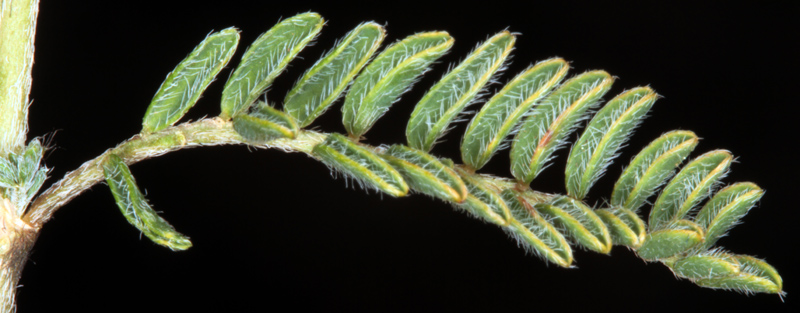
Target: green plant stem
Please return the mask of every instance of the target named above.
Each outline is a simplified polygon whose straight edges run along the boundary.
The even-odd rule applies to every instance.
[[[4,313],[9,312],[15,312],[15,292],[24,266],[27,260],[29,253],[37,238],[39,229],[26,224],[14,213],[15,209],[11,203],[6,199],[0,199],[0,312]]]
[[[216,118],[211,118],[194,122],[177,125],[154,133],[136,135],[115,147],[106,151],[98,157],[86,162],[77,169],[65,175],[63,179],[54,184],[40,195],[32,204],[23,220],[35,227],[39,227],[50,218],[55,211],[92,186],[103,180],[103,174],[102,163],[109,154],[115,154],[119,156],[129,165],[144,160],[182,149],[201,146],[231,145],[248,144],[233,128],[231,122]],[[295,139],[278,139],[262,145],[253,145],[262,148],[275,148],[290,152],[303,152],[309,154],[314,145],[324,140],[326,134],[310,131],[301,131]]]
[[[31,71],[33,63],[35,27],[38,13],[38,0],[0,0],[0,157],[5,157],[9,151],[17,151],[24,146],[27,132],[27,118],[31,80]]]
[[[39,0],[0,0],[0,158],[6,157],[10,151],[19,152],[25,146],[30,88],[34,49],[34,38],[39,4]],[[32,227],[22,221],[15,206],[9,201],[0,196],[0,312],[12,312],[16,311],[15,292],[23,268],[32,247],[36,240],[39,228]]]

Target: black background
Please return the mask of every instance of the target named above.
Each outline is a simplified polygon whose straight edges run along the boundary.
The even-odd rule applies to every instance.
[[[560,2],[554,3],[488,1],[481,4],[389,1],[368,3],[237,1],[43,1],[39,17],[29,136],[46,136],[53,148],[45,162],[54,169],[47,184],[139,131],[144,111],[163,78],[208,32],[236,25],[242,32],[240,48],[229,67],[236,65],[247,44],[282,18],[306,11],[318,11],[328,22],[316,44],[306,49],[269,91],[270,100],[279,102],[298,76],[348,30],[369,19],[387,26],[389,43],[419,31],[446,30],[457,40],[451,52],[366,135],[368,144],[402,143],[406,118],[417,100],[444,72],[448,64],[462,59],[476,44],[502,29],[520,33],[511,65],[499,81],[504,82],[535,61],[559,55],[572,62],[573,73],[602,68],[619,78],[606,99],[628,88],[648,84],[663,96],[617,161],[589,195],[589,204],[601,204],[627,161],[648,142],[669,129],[692,129],[703,139],[693,155],[725,147],[738,157],[726,182],[753,181],[768,191],[761,202],[720,244],[735,252],[764,257],[784,275],[788,296],[784,303],[775,295],[750,296],[701,288],[674,278],[666,267],[641,261],[624,248],[615,247],[610,256],[575,251],[577,269],[561,269],[526,254],[498,228],[470,218],[437,200],[418,195],[396,199],[346,186],[343,178],[333,179],[326,167],[303,155],[235,147],[215,147],[181,151],[131,166],[134,174],[156,209],[195,244],[186,252],[172,252],[141,238],[119,213],[106,186],[98,185],[60,210],[44,228],[23,275],[18,300],[21,312],[46,312],[72,308],[83,312],[130,311],[272,311],[276,309],[370,311],[596,311],[602,307],[617,311],[738,310],[790,311],[795,305],[797,226],[796,96],[797,88],[797,7],[719,3],[688,5],[658,4],[630,6]],[[185,119],[218,115],[218,101],[227,69]],[[559,158],[532,186],[547,192],[563,192],[564,149]],[[311,126],[320,130],[343,132],[338,104]],[[458,159],[460,125],[432,153]],[[509,177],[507,153],[500,153],[482,172]]]

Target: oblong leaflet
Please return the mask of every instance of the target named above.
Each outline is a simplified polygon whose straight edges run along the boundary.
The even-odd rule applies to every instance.
[[[458,206],[469,212],[489,222],[503,226],[507,226],[510,215],[509,209],[505,202],[500,195],[491,189],[486,187],[470,175],[459,171],[462,174],[461,177],[467,188],[468,194],[464,203]]]
[[[704,243],[705,247],[710,248],[735,225],[739,223],[740,219],[755,205],[765,192],[753,183],[737,183],[722,189],[709,200],[698,213],[694,220],[706,230],[706,240]]]
[[[222,94],[220,118],[227,119],[245,111],[269,87],[276,77],[282,73],[290,61],[317,36],[325,22],[317,13],[309,12],[288,18],[280,22],[259,37],[248,47],[235,71],[231,75],[226,83]]]
[[[652,231],[665,227],[670,223],[686,216],[698,203],[709,195],[717,182],[725,175],[734,157],[726,150],[714,150],[697,157],[686,165],[681,170],[666,186],[654,204],[649,217],[649,226]]]
[[[284,109],[290,116],[294,117],[301,128],[307,126],[328,109],[350,83],[355,76],[369,60],[376,51],[385,36],[385,30],[378,24],[371,22],[361,24],[345,36],[336,47],[323,57],[301,77],[287,95],[284,101]]]
[[[546,167],[556,151],[566,143],[565,139],[577,127],[579,122],[587,118],[591,110],[599,104],[599,100],[610,88],[614,79],[607,73],[603,71],[591,71],[583,73],[568,80],[535,107],[528,118],[523,123],[513,142],[510,153],[512,175],[521,183],[527,185]]]
[[[528,250],[551,262],[563,267],[568,267],[573,263],[572,251],[568,243],[564,237],[554,226],[541,216],[516,192],[510,189],[502,192],[501,196],[506,203],[510,211],[512,219],[509,219],[509,226],[505,228],[509,234],[513,237]]]
[[[209,35],[182,61],[176,67],[167,77],[158,90],[145,113],[142,132],[149,133],[158,131],[172,125],[182,118],[185,114],[197,101],[201,95],[216,76],[229,61],[233,55],[239,40],[238,30],[234,28],[229,28]]]
[[[358,138],[368,131],[372,126],[402,94],[409,90],[416,80],[423,74],[428,71],[432,63],[449,51],[454,41],[447,32],[428,32],[413,35],[389,46],[373,60],[355,80],[347,94],[342,109],[344,127],[353,138]]]
[[[400,173],[375,153],[353,142],[338,133],[332,133],[321,143],[316,145],[312,150],[312,155],[320,159],[323,163],[356,179],[364,186],[374,188],[395,197],[400,197],[408,194],[409,188]]]
[[[172,226],[157,214],[147,202],[137,185],[128,167],[118,155],[110,154],[103,164],[104,176],[120,210],[130,224],[137,228],[147,237],[158,244],[174,250],[185,250],[192,246],[188,238],[174,230]]]
[[[572,147],[567,161],[566,172],[566,187],[569,195],[577,199],[583,199],[593,184],[600,178],[616,156],[618,151],[633,133],[633,131],[641,122],[658,97],[656,93],[648,87],[638,87],[625,92],[610,100],[592,119],[581,136]]]
[[[406,135],[409,146],[425,151],[430,151],[437,140],[445,134],[451,122],[474,100],[477,95],[502,67],[512,48],[516,38],[507,31],[503,31],[489,39],[477,48],[462,62],[446,75],[427,92],[413,110],[406,129]]]
[[[697,285],[708,288],[730,290],[741,292],[746,294],[757,293],[763,293],[778,294],[782,293],[781,288],[772,281],[766,278],[750,274],[738,274],[740,275],[715,278],[699,279],[694,281]]]
[[[8,160],[3,157],[0,157],[0,188],[11,188],[17,185],[17,171],[16,164],[13,164]]]
[[[740,266],[736,259],[727,253],[715,252],[701,254],[686,257],[667,264],[677,276],[692,279],[714,278],[738,275],[740,271]]]
[[[293,118],[281,111],[262,103],[258,103],[250,114],[240,114],[233,117],[233,127],[235,131],[248,141],[254,143],[259,144],[279,138],[294,138],[298,132],[298,127]]]
[[[27,185],[32,178],[36,175],[36,171],[40,166],[44,151],[43,147],[38,139],[33,139],[28,144],[18,159],[18,163],[16,164],[17,174],[17,182],[23,186]]]
[[[609,230],[609,233],[612,239],[613,244],[622,245],[635,249],[639,248],[644,240],[646,235],[644,222],[634,213],[625,209],[620,208],[598,209],[595,212],[604,223]]]
[[[502,149],[506,138],[518,125],[521,119],[565,77],[569,67],[567,62],[559,57],[540,62],[519,74],[509,82],[487,102],[473,118],[469,124],[462,139],[461,148],[462,160],[474,170],[482,168],[494,154],[497,150]]]
[[[774,267],[773,267],[763,260],[747,255],[735,255],[736,260],[742,265],[742,271],[756,276],[765,278],[773,282],[779,292],[782,290],[782,279]]]
[[[409,186],[418,191],[431,196],[439,198],[445,201],[460,203],[466,199],[467,195],[467,188],[464,183],[454,171],[440,162],[438,159],[424,152],[402,145],[393,145],[386,150],[382,157],[400,172]]]
[[[693,222],[686,220],[679,220],[674,223],[668,228],[648,233],[641,247],[636,251],[639,256],[646,260],[659,260],[669,258],[688,251],[699,244],[703,241],[703,234],[701,228]]]
[[[652,142],[634,157],[615,184],[611,200],[612,206],[623,207],[636,212],[651,195],[674,174],[676,168],[691,152],[696,146],[699,139],[692,131],[672,131],[664,134]]]
[[[534,207],[537,211],[549,219],[554,225],[563,229],[568,233],[571,238],[584,247],[597,252],[606,254],[610,252],[612,245],[612,240],[607,227],[592,209],[579,201],[565,196],[561,196],[556,198],[548,204],[536,204]]]

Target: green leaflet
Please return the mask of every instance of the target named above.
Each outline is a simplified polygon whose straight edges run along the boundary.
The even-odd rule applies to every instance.
[[[509,225],[506,229],[512,237],[513,237],[528,250],[551,262],[563,267],[567,267],[571,266],[573,258],[571,249],[568,243],[561,233],[557,231],[553,225],[540,215],[515,191],[509,189],[502,192],[501,196],[506,203],[513,218],[509,220]]]
[[[253,42],[244,54],[238,66],[226,83],[222,94],[221,105],[221,118],[226,119],[233,117],[244,111],[269,87],[276,77],[282,73],[290,61],[317,36],[325,22],[318,14],[310,12],[294,16],[282,21],[260,36]]]
[[[593,184],[604,174],[605,170],[616,156],[618,151],[627,140],[652,106],[657,98],[657,94],[648,87],[639,87],[620,94],[613,99],[595,115],[578,141],[572,146],[566,166],[566,187],[569,195],[577,199],[583,199]]]
[[[383,156],[386,161],[397,169],[401,174],[410,187],[420,192],[446,201],[460,203],[465,201],[467,194],[467,188],[464,183],[454,171],[440,162],[438,159],[424,152],[402,145],[394,145],[389,147]]]
[[[49,171],[47,167],[41,165],[44,149],[39,140],[35,138],[29,142],[19,156],[13,151],[8,154],[7,159],[0,157],[0,197],[9,199],[13,203],[17,210],[19,216],[23,215],[27,207],[46,179]]]
[[[554,157],[553,153],[566,143],[565,138],[578,126],[578,122],[586,118],[591,109],[597,106],[601,97],[608,91],[613,82],[613,78],[607,73],[603,71],[591,71],[579,75],[568,80],[533,109],[530,116],[523,123],[511,147],[511,170],[514,177],[521,183],[527,185],[546,167],[548,162]]]
[[[699,139],[692,131],[672,131],[664,134],[652,142],[634,157],[630,164],[624,170],[614,187],[611,200],[612,206],[623,207],[636,212],[649,197],[668,179],[674,174],[676,168],[691,152],[696,146]]]
[[[727,172],[733,158],[728,151],[720,150],[714,150],[696,158],[686,165],[666,186],[654,204],[649,219],[649,226],[652,231],[663,228],[670,223],[686,216],[692,208],[710,194],[714,186]]]
[[[782,279],[774,268],[762,260],[750,256],[742,255],[731,255],[730,258],[739,265],[739,272],[727,276],[719,275],[710,276],[695,280],[694,282],[699,285],[704,287],[729,290],[733,290],[748,294],[751,293],[764,293],[783,294],[782,287]]]
[[[611,208],[607,209],[596,210],[595,212],[608,228],[611,237],[614,244],[622,245],[636,249],[640,247],[645,238],[646,232],[644,221],[639,218],[634,212],[623,208]]]
[[[667,227],[667,228],[672,229],[682,229],[694,231],[701,234],[703,238],[705,238],[705,234],[704,230],[701,226],[694,222],[686,219],[683,219],[675,221],[674,222]]]
[[[32,200],[47,178],[47,175],[49,171],[49,168],[43,166],[36,168],[29,178],[24,183],[18,191],[20,193],[15,197],[13,197],[16,201],[17,208],[22,212]]]
[[[483,185],[471,175],[461,172],[461,177],[468,190],[468,194],[464,203],[460,204],[459,207],[489,222],[503,226],[507,226],[510,215],[509,209],[505,202],[499,194]]]
[[[466,211],[476,217],[483,220],[497,225],[506,226],[508,222],[501,216],[494,212],[502,209],[497,206],[495,202],[486,202],[474,195],[468,194],[464,202],[456,205],[456,207],[460,208]],[[499,195],[494,194],[493,196],[499,197]],[[503,207],[506,207],[503,202]]]
[[[694,220],[706,230],[706,238],[704,244],[706,248],[712,247],[718,239],[725,235],[755,204],[765,193],[758,186],[752,183],[736,183],[721,190],[708,201],[699,212]]]
[[[548,94],[552,88],[562,80],[567,72],[569,67],[567,62],[560,58],[556,58],[540,62],[519,74],[489,100],[474,117],[468,126],[461,143],[461,155],[465,163],[475,170],[479,169],[487,163],[497,150],[501,149],[506,136],[511,133],[518,123],[531,109],[536,104]]]
[[[103,168],[106,181],[115,199],[118,206],[128,222],[138,229],[147,237],[158,244],[174,250],[184,250],[193,246],[187,237],[175,231],[173,227],[156,213],[148,203],[139,189],[128,167],[118,155],[110,154],[103,164]]]
[[[376,154],[339,134],[333,133],[328,136],[325,141],[315,146],[312,151],[312,155],[320,159],[323,163],[353,177],[364,186],[371,187],[384,192],[392,196],[397,197],[405,196],[408,192],[409,188],[399,172]]]
[[[451,159],[442,157],[442,158],[439,159],[441,163],[451,168],[454,168],[455,164]]]
[[[742,272],[764,278],[772,282],[775,286],[774,290],[778,290],[774,293],[780,293],[782,289],[782,278],[774,268],[763,260],[745,255],[735,255],[736,260],[742,265]]]
[[[176,123],[197,101],[203,92],[232,57],[234,53],[239,40],[238,30],[234,28],[229,28],[209,35],[169,74],[155,95],[145,114],[143,122],[143,133],[149,133],[159,131]]]
[[[691,221],[685,220],[679,220],[671,224],[669,228],[654,231],[647,234],[643,243],[636,253],[645,260],[660,260],[672,257],[688,251],[702,242],[704,237],[701,227]]]
[[[738,275],[740,271],[740,265],[734,257],[726,253],[715,251],[691,256],[666,263],[673,271],[677,276],[692,279],[714,278]]]
[[[16,165],[11,163],[10,161],[0,156],[0,188],[10,188],[16,185],[17,176],[17,172]]]
[[[240,114],[233,117],[233,129],[248,141],[255,143],[262,143],[279,138],[294,138],[298,132],[298,127],[293,118],[281,111],[269,106],[262,102],[255,105],[253,111],[249,114]]]
[[[39,166],[36,170],[32,177],[28,180],[24,186],[25,191],[24,198],[22,203],[29,204],[43,184],[46,179],[47,179],[47,175],[50,169],[44,166]],[[22,206],[23,208],[26,206]]]
[[[17,166],[17,182],[24,185],[28,184],[36,174],[36,171],[40,165],[44,150],[38,139],[35,139],[29,142],[18,161]]]
[[[356,79],[346,96],[342,109],[344,126],[351,137],[358,138],[368,131],[374,124],[404,92],[408,91],[418,78],[428,70],[433,62],[448,52],[454,41],[447,32],[427,32],[413,35],[391,45],[375,58]]]
[[[559,228],[566,230],[570,237],[580,244],[588,249],[601,253],[608,254],[612,246],[612,240],[607,227],[591,208],[579,201],[565,196],[560,196],[555,199],[549,204],[536,204],[534,208]]]
[[[757,275],[743,273],[735,276],[715,278],[699,279],[694,281],[697,285],[708,288],[728,290],[732,290],[747,294],[754,293],[765,293],[780,294],[782,293],[781,288],[772,281],[764,277],[761,277]]]
[[[385,36],[383,27],[371,22],[361,24],[345,36],[335,48],[317,62],[313,67],[309,69],[288,93],[284,102],[284,110],[291,116],[295,118],[301,128],[307,126],[328,109],[350,83],[355,76],[369,60],[371,56],[375,53]]]
[[[492,78],[499,69],[501,69],[512,48],[516,38],[507,31],[503,31],[489,39],[477,48],[460,64],[446,75],[426,93],[417,105],[411,115],[406,131],[406,135],[409,146],[425,151],[430,151],[438,139],[445,134],[451,122],[458,115],[474,100],[476,96]]]

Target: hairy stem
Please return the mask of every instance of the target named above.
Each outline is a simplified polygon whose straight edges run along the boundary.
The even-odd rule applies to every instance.
[[[161,131],[149,134],[142,134],[136,135],[115,147],[106,151],[98,157],[86,162],[77,169],[66,174],[64,178],[54,184],[40,195],[33,203],[23,220],[32,225],[39,227],[50,218],[55,211],[103,179],[102,163],[109,154],[115,154],[119,156],[129,165],[144,160],[182,149],[201,146],[229,145],[248,144],[233,128],[231,122],[216,118],[211,118],[167,128]],[[295,139],[278,139],[256,147],[281,149],[287,152],[303,152],[309,154],[314,145],[322,141],[327,135],[312,131],[301,131]]]
[[[8,152],[18,150],[24,146],[27,130],[27,123],[28,101],[31,83],[31,71],[33,63],[35,25],[38,13],[38,0],[0,0],[0,157],[5,157]]]
[[[6,199],[0,198],[0,312],[15,312],[15,293],[17,284],[31,248],[35,242],[38,235],[38,228],[35,228],[25,223],[15,214],[16,210],[11,202]]]
[[[25,146],[30,88],[34,49],[34,38],[39,4],[39,0],[0,0],[0,158],[4,158],[11,152],[19,152]],[[16,310],[15,297],[16,287],[26,260],[38,234],[39,227],[32,227],[21,220],[15,205],[3,197],[2,189],[0,189],[0,312],[12,312]]]

